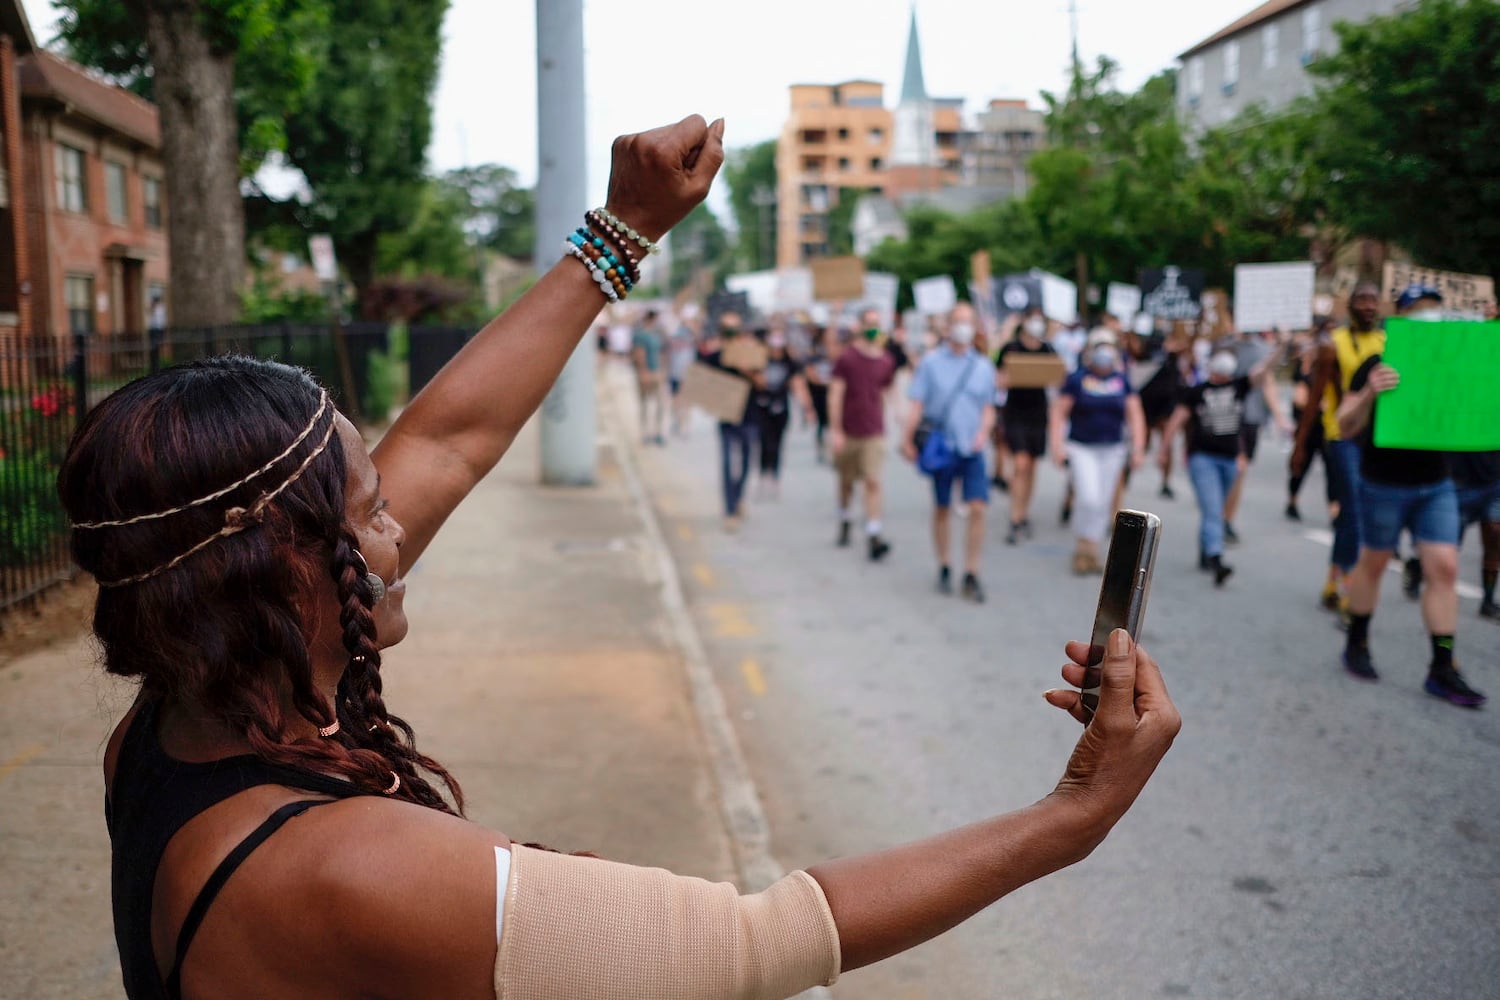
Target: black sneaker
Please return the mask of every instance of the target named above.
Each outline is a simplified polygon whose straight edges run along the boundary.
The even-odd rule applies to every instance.
[[[837,542],[837,546],[841,548],[846,548],[850,546],[851,542],[851,522],[846,520],[841,522]]]
[[[1019,544],[1022,525],[1012,523],[1004,539],[1006,545],[1011,546],[1015,546]]]
[[[1175,500],[1175,493],[1169,484],[1163,483],[1159,491],[1159,497],[1168,500]]]
[[[1208,572],[1212,570],[1213,566],[1210,557],[1200,549],[1198,561],[1198,569],[1202,572]]]
[[[1445,700],[1457,706],[1477,709],[1487,702],[1486,696],[1470,687],[1455,667],[1431,668],[1423,688],[1431,695]]]
[[[1220,557],[1211,557],[1209,561],[1211,570],[1213,574],[1215,587],[1222,587],[1233,574],[1234,572],[1233,568],[1224,564]]]
[[[889,554],[891,547],[884,539],[877,535],[870,535],[868,541],[868,553],[870,561],[875,562],[882,560],[885,556]]]
[[[1009,487],[1008,480],[997,474],[992,477],[991,484],[1002,493],[1008,493]]]
[[[1224,540],[1227,545],[1238,545],[1241,540],[1231,524],[1225,521],[1224,528]]]
[[[1481,618],[1496,622],[1500,622],[1500,603],[1491,600],[1482,602],[1478,613]]]
[[[951,574],[949,568],[945,566],[940,569],[937,584],[937,592],[943,595],[951,595],[953,591],[951,580]]]
[[[1060,516],[1060,523],[1064,526],[1069,525],[1072,514],[1072,507],[1070,503],[1065,503],[1061,509]]]
[[[1297,522],[1301,522],[1302,518],[1299,510],[1297,506],[1294,502],[1289,502],[1286,506],[1284,512],[1285,517],[1288,521]]]
[[[973,573],[965,574],[962,584],[962,598],[977,604],[985,603],[985,592],[977,577]]]
[[[1379,676],[1375,668],[1367,645],[1350,647],[1346,646],[1343,656],[1343,663],[1347,672],[1358,679],[1369,681],[1378,681]]]
[[[1027,519],[1023,519],[1019,524],[1019,528],[1026,539],[1030,540],[1034,538],[1034,531],[1031,522]]]
[[[1403,565],[1402,576],[1403,593],[1411,600],[1419,600],[1423,578],[1422,566],[1419,558],[1412,557],[1406,560]]]

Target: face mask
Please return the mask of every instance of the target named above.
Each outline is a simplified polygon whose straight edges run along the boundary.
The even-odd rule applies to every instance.
[[[1024,324],[1024,329],[1026,333],[1036,338],[1040,338],[1045,334],[1047,327],[1046,320],[1038,317],[1026,320]]]
[[[866,340],[873,343],[879,339],[881,334],[879,328],[870,328],[863,331],[863,335]]]
[[[1101,346],[1094,349],[1091,356],[1090,367],[1101,372],[1111,372],[1115,370],[1119,362],[1119,354],[1115,347],[1108,346]]]
[[[1428,322],[1434,322],[1443,320],[1443,314],[1441,309],[1425,309],[1409,313],[1407,318],[1415,321]]]
[[[726,338],[734,337],[740,332],[738,328],[725,326],[720,328],[720,336]]]
[[[967,347],[973,343],[976,333],[974,325],[966,323],[956,323],[951,326],[949,333],[950,338],[956,345]]]
[[[767,347],[774,349],[778,349],[785,348],[787,344],[787,340],[785,336],[780,334],[770,334],[767,340]]]
[[[1226,353],[1214,354],[1209,366],[1209,370],[1212,375],[1224,378],[1232,378],[1238,368],[1238,361],[1234,355]]]

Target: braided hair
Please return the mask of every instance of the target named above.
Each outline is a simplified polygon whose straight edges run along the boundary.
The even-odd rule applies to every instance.
[[[321,407],[323,392],[307,371],[262,359],[229,355],[168,369],[132,382],[94,407],[75,435],[58,478],[59,493],[73,525],[105,525],[71,533],[72,553],[79,566],[102,581],[128,581],[100,589],[92,622],[109,673],[140,679],[145,697],[187,704],[223,723],[267,761],[338,776],[360,789],[455,814],[462,812],[462,791],[448,771],[416,750],[411,726],[388,713],[381,696],[380,661],[370,588],[357,568],[356,540],[345,514],[346,459],[339,436],[326,434],[335,412]],[[309,643],[318,623],[303,605],[331,579],[338,599],[342,643],[349,659],[332,705],[315,683]],[[245,510],[256,510],[256,524],[195,549]],[[340,723],[336,738],[298,737],[298,718],[322,728]],[[309,426],[317,431],[288,453],[287,444]],[[221,490],[227,482],[237,485],[209,503],[190,502]],[[247,480],[244,473],[278,454],[283,456]],[[437,779],[452,798],[452,806],[427,776]],[[318,440],[327,441],[321,454],[312,454]],[[265,496],[286,483],[269,503]],[[142,517],[163,510],[172,516]]]

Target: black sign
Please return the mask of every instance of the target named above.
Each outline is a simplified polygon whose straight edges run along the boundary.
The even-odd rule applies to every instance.
[[[1197,270],[1184,270],[1174,266],[1162,268],[1146,269],[1141,272],[1140,281],[1142,300],[1141,312],[1157,318],[1169,320],[1194,320],[1200,317],[1202,310],[1201,302],[1205,281],[1204,272]]]
[[[717,332],[720,319],[726,313],[736,313],[741,319],[743,328],[748,328],[752,318],[748,292],[737,292],[721,291],[709,296],[706,304],[707,322],[707,330]]]
[[[1040,279],[1028,274],[1013,274],[994,280],[995,318],[1001,322],[1013,314],[1027,311],[1032,308],[1042,308],[1043,302],[1042,285]]]

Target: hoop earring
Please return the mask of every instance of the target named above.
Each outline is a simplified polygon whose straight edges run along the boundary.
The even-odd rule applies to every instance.
[[[386,597],[386,585],[382,578],[369,570],[367,562],[358,548],[352,550],[355,558],[359,561],[365,582],[372,594],[372,605],[378,605]]]

